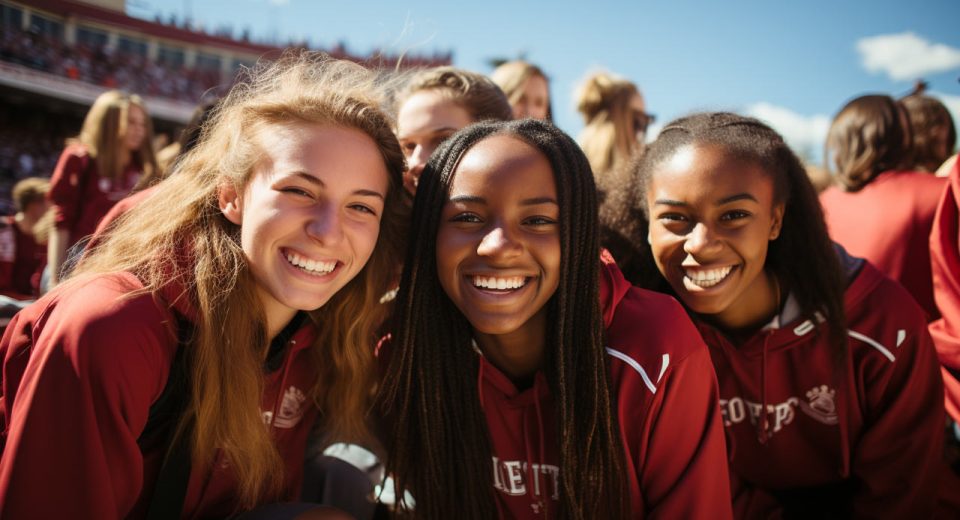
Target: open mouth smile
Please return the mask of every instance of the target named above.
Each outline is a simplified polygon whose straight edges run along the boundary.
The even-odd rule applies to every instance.
[[[522,276],[500,277],[474,275],[470,277],[475,288],[487,291],[505,293],[521,289],[527,284],[530,278]]]
[[[724,281],[734,270],[736,266],[726,266],[724,267],[709,269],[682,267],[681,269],[683,273],[685,283],[700,288],[705,289],[713,287]]]
[[[329,274],[335,270],[339,262],[335,260],[322,261],[310,259],[286,250],[284,256],[289,263],[303,272],[315,276],[323,276]]]

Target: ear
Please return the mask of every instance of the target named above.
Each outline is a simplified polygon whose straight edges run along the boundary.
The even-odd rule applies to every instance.
[[[218,187],[218,201],[219,207],[224,216],[231,222],[239,226],[242,221],[242,198],[238,192],[234,184],[230,182],[225,182]]]
[[[785,210],[785,203],[779,203],[773,209],[773,220],[769,238],[771,241],[776,239],[780,236],[780,232],[782,228],[783,218]]]

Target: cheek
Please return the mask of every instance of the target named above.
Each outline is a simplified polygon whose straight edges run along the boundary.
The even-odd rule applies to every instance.
[[[376,247],[380,231],[380,221],[374,221],[372,222],[354,222],[349,224],[349,232],[352,237],[352,242],[355,249],[355,253],[362,262],[360,264],[365,264],[372,254]]]

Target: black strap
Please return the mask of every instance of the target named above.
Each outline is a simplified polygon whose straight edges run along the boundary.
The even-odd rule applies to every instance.
[[[181,517],[190,476],[192,455],[190,447],[192,428],[188,426],[174,439],[177,429],[189,401],[189,373],[187,363],[187,346],[193,332],[193,326],[184,320],[178,320],[178,346],[166,385],[160,396],[151,406],[146,426],[138,441],[142,448],[150,442],[159,442],[160,446],[168,446],[164,460],[156,481],[146,518],[150,520],[162,520]]]

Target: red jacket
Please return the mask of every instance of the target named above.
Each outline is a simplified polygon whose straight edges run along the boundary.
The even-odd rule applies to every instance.
[[[941,199],[934,223],[930,239],[930,246],[935,296],[936,302],[942,313],[942,318],[930,324],[929,329],[934,340],[942,367],[945,395],[946,410],[955,421],[960,422],[960,202],[960,161],[954,167],[949,177],[949,183]]]
[[[930,260],[929,237],[938,200],[945,186],[945,180],[923,172],[889,171],[880,174],[858,192],[844,192],[835,187],[828,188],[820,197],[831,237],[854,256],[865,258],[890,277],[902,284],[928,314],[928,321],[938,318],[939,313],[933,299],[932,276],[929,268]]]
[[[172,308],[150,294],[127,295],[143,285],[130,274],[104,275],[64,284],[18,314],[8,327],[0,344],[2,363],[0,406],[2,452],[0,456],[0,518],[74,518],[105,519],[144,517],[167,445],[142,448],[137,442],[145,427],[151,406],[164,389],[177,346],[176,317],[189,318],[192,313],[183,305]],[[317,335],[313,325],[306,325],[295,332],[279,369],[267,374],[261,407],[287,468],[286,498],[293,499],[299,493],[306,439],[318,412],[305,395],[317,379],[306,349]],[[234,511],[236,480],[220,456],[211,467],[192,467],[183,512],[183,518],[223,518]],[[161,295],[169,302],[178,294],[172,292]]]
[[[868,263],[864,263],[844,294],[848,329],[847,351],[838,369],[835,351],[828,342],[827,326],[798,316],[797,304],[789,299],[774,323],[737,348],[722,333],[704,323],[697,324],[711,352],[720,387],[720,403],[726,428],[736,515],[741,518],[765,517],[771,498],[776,496],[786,512],[803,517],[822,517],[829,510],[840,517],[889,518],[930,518],[937,501],[937,485],[942,453],[944,420],[938,360],[926,327],[926,315],[900,285],[893,282]],[[767,432],[762,428],[762,415],[767,419]]]
[[[99,222],[115,203],[128,195],[137,184],[142,174],[141,165],[132,163],[125,169],[119,180],[115,181],[100,176],[96,161],[90,157],[85,146],[73,144],[68,146],[62,153],[52,177],[48,198],[52,202],[55,213],[55,224],[58,229],[69,231],[69,244],[73,244],[80,239],[93,233]]]
[[[603,274],[603,300],[612,383],[627,461],[631,504],[636,518],[727,518],[731,516],[723,434],[717,402],[717,389],[707,349],[678,303],[670,297],[632,287],[608,257]],[[508,378],[493,366],[481,358],[481,398],[493,446],[494,482],[503,518],[534,519],[557,516],[558,502],[558,453],[554,403],[542,372],[536,375],[533,388],[519,392]]]
[[[38,244],[32,234],[24,233],[16,223],[13,217],[3,217],[0,221],[0,294],[20,300],[30,300],[36,298],[39,293],[39,285],[42,272],[46,264],[47,250],[45,245]]]

